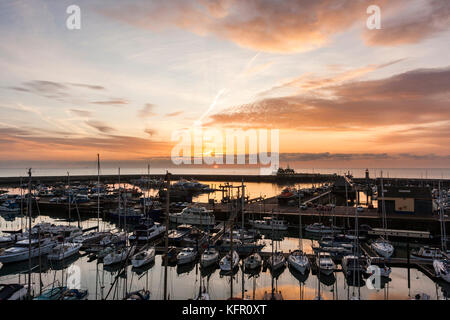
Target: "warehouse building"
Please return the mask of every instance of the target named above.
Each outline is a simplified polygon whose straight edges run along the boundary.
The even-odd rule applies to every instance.
[[[402,214],[429,215],[433,215],[433,202],[431,190],[428,188],[416,187],[386,186],[384,186],[384,198],[386,213],[387,215],[395,213],[396,214]],[[380,212],[382,210],[381,199],[382,201],[381,193],[380,191],[378,197],[379,203],[378,207]],[[377,188],[381,191],[381,187]]]

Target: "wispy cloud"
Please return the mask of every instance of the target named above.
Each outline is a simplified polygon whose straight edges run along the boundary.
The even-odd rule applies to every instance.
[[[103,122],[91,120],[85,121],[85,123],[91,127],[103,133],[108,133],[114,131],[115,131],[115,129],[103,123]]]
[[[153,104],[148,103],[146,104],[145,104],[143,108],[138,111],[137,116],[140,118],[145,118],[150,117],[155,115],[155,113],[153,111],[155,107]]]
[[[124,99],[122,99],[118,98],[120,99],[115,99],[99,101],[94,101],[90,102],[93,104],[102,105],[108,105],[117,106],[124,105],[128,104],[128,101]]]

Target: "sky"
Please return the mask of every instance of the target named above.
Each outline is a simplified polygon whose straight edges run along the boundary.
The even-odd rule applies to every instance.
[[[0,7],[0,167],[36,162],[92,161],[99,152],[105,161],[146,161],[169,158],[176,142],[171,139],[174,131],[191,128],[200,121],[205,128],[244,130],[266,128],[280,130],[280,160],[314,166],[343,166],[360,165],[369,166],[450,167],[450,65],[448,57],[450,38],[450,2],[446,0],[284,0],[173,0],[169,1],[33,0],[1,0]],[[80,7],[81,29],[72,31],[66,27],[67,7],[74,4]],[[366,24],[370,4],[381,8],[381,29],[369,29]]]

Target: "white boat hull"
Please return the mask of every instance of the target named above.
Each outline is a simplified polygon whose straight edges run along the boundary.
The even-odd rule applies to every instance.
[[[133,267],[138,268],[143,266],[153,261],[155,257],[155,251],[154,249],[150,249],[144,257],[137,259],[137,255],[139,255],[139,253],[132,258],[131,261]]]
[[[381,256],[385,258],[389,258],[392,256],[393,252],[394,251],[392,246],[391,245],[387,245],[374,242],[371,246],[374,251]]]
[[[219,253],[217,252],[213,255],[202,255],[201,258],[200,262],[202,267],[208,267],[217,263],[219,257]]]
[[[191,254],[193,255],[188,255],[178,256],[177,259],[177,264],[181,265],[182,264],[187,264],[192,262],[195,261],[196,257],[196,254]]]
[[[170,215],[170,222],[178,224],[200,225],[208,225],[212,226],[215,225],[215,219],[213,218],[206,217],[202,219],[200,219],[197,217],[193,217],[177,215],[176,214],[174,215]]]
[[[47,258],[52,261],[60,261],[72,256],[78,253],[82,245],[80,244],[73,244],[67,251],[61,252],[55,253],[50,252]]]
[[[289,265],[294,269],[302,274],[304,274],[310,267],[309,261],[308,260],[304,261],[303,259],[298,259],[291,256],[289,256],[288,261]]]
[[[134,250],[134,246],[133,249],[125,250],[121,251],[120,253],[114,252],[107,255],[103,260],[104,265],[113,265],[124,261],[132,255]]]
[[[10,253],[10,254],[6,252],[4,254],[0,255],[0,262],[5,264],[7,263],[11,263],[23,261],[28,260],[30,256],[29,251],[26,247],[25,250],[15,253]],[[31,258],[34,258],[39,256],[40,255],[42,256],[47,254],[52,250],[55,245],[56,247],[56,243],[52,242],[43,246],[34,248],[31,249]]]

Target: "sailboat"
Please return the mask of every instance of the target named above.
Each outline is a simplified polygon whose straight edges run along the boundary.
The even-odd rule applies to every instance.
[[[244,264],[245,270],[249,271],[254,270],[261,267],[262,263],[262,259],[260,255],[256,252],[249,256],[244,260]]]
[[[215,249],[211,247],[210,247],[202,253],[200,261],[201,266],[204,267],[208,267],[213,265],[216,264],[219,258],[219,252]]]
[[[302,240],[303,242],[302,235],[302,231],[301,208],[301,197],[299,192],[299,249],[294,251],[289,255],[288,260],[288,264],[294,269],[298,271],[303,275],[310,267],[310,263],[308,258],[303,251]]]
[[[73,256],[78,253],[82,245],[83,244],[71,243],[61,243],[63,244],[59,244],[55,247],[52,250],[48,255],[48,260],[56,261],[60,261],[72,256]]]
[[[372,242],[371,246],[374,251],[378,254],[387,259],[391,257],[394,252],[394,248],[392,244],[386,239],[382,237],[381,237],[376,240]],[[385,231],[385,235],[386,233],[387,225],[386,218],[386,214],[384,198],[384,190],[382,172],[381,174],[381,182],[382,204],[382,216],[383,228]]]
[[[143,250],[134,255],[131,259],[131,264],[132,262],[133,267],[138,268],[150,263],[155,260],[155,249],[156,248],[152,247]]]

